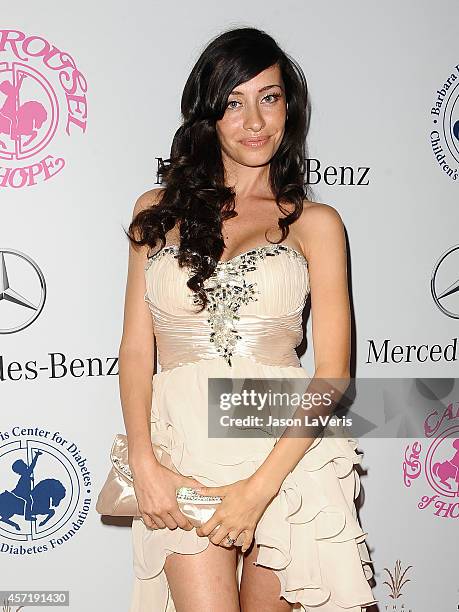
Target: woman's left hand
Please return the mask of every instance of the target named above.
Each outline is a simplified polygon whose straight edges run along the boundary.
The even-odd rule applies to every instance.
[[[242,547],[242,552],[246,551],[252,543],[256,526],[268,505],[276,495],[277,491],[273,490],[272,486],[264,485],[252,479],[247,478],[228,485],[217,487],[200,487],[197,491],[202,495],[219,496],[223,498],[212,517],[200,527],[196,529],[196,533],[201,536],[207,536],[214,544],[229,547],[227,535],[236,542],[239,535],[244,532],[245,537]]]

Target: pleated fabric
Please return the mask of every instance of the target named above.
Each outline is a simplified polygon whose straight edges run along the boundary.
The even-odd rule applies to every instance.
[[[185,286],[189,271],[178,267],[176,260],[177,247],[170,245],[154,256],[146,266],[146,301],[153,315],[161,371],[154,375],[151,417],[151,440],[168,454],[175,468],[185,476],[192,476],[207,486],[221,486],[250,477],[263,462],[278,439],[270,436],[251,438],[209,438],[208,433],[208,378],[221,378],[310,378],[300,363],[294,349],[302,338],[301,315],[309,289],[307,262],[294,248],[268,245],[250,250],[217,267],[222,283],[234,282],[214,303],[225,313],[230,312],[229,322],[236,325],[240,338],[233,346],[230,357],[224,352],[227,328],[211,342],[210,335],[223,320],[210,317],[208,310],[196,315],[192,309],[192,292]],[[367,535],[359,525],[355,503],[361,484],[355,467],[364,457],[357,452],[358,440],[341,435],[318,437],[283,483],[258,523],[254,536],[258,552],[256,564],[271,568],[280,580],[280,596],[308,612],[361,612],[376,601],[368,581],[373,576],[372,564],[365,539]],[[132,528],[134,578],[130,612],[175,612],[163,564],[170,553],[197,554],[211,544],[209,538],[179,528],[151,530],[138,518],[134,518]],[[242,286],[249,289],[245,294],[256,298],[235,302]],[[240,582],[243,559],[240,555],[237,578]]]

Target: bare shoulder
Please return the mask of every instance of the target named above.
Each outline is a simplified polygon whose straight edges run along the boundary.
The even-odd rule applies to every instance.
[[[317,224],[327,223],[332,224],[339,224],[343,222],[338,211],[332,206],[328,204],[313,202],[304,199],[303,206],[303,211],[301,217],[297,220],[303,222],[304,224],[308,224],[312,223]]]
[[[153,206],[158,204],[161,200],[162,195],[164,191],[164,188],[155,188],[147,191],[140,195],[137,199],[134,206],[133,215],[134,217],[140,212]]]
[[[304,200],[302,214],[295,223],[298,239],[302,245],[303,251],[307,258],[311,255],[311,250],[315,244],[319,243],[339,241],[344,234],[343,229],[343,222],[340,214],[333,206],[323,203],[312,202],[308,200]]]

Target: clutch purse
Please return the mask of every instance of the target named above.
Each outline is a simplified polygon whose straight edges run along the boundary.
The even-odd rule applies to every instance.
[[[129,467],[128,458],[128,449],[127,436],[123,434],[116,434],[110,452],[111,469],[103,486],[99,493],[96,505],[96,510],[100,515],[121,516],[131,516],[136,517],[140,515],[133,485],[133,476]],[[176,490],[177,502],[181,512],[185,515],[194,526],[198,527],[211,518],[222,498],[218,496],[206,496],[196,493],[194,489],[189,487],[181,487]],[[153,450],[158,460],[161,464],[178,473],[171,461],[170,455],[159,446],[153,444]]]

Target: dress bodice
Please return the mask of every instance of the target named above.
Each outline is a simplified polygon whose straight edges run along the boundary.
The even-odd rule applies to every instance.
[[[205,280],[204,286],[209,300],[206,308],[199,314],[195,293],[185,285],[191,275],[188,267],[180,268],[177,261],[179,245],[171,244],[165,246],[147,260],[145,267],[146,291],[144,298],[152,314],[159,361],[162,370],[205,359],[223,357],[230,367],[232,356],[244,356],[265,364],[301,367],[295,349],[302,340],[302,312],[309,293],[309,279],[307,260],[298,250],[283,244],[266,244],[240,254],[225,262],[219,262],[212,276]]]

